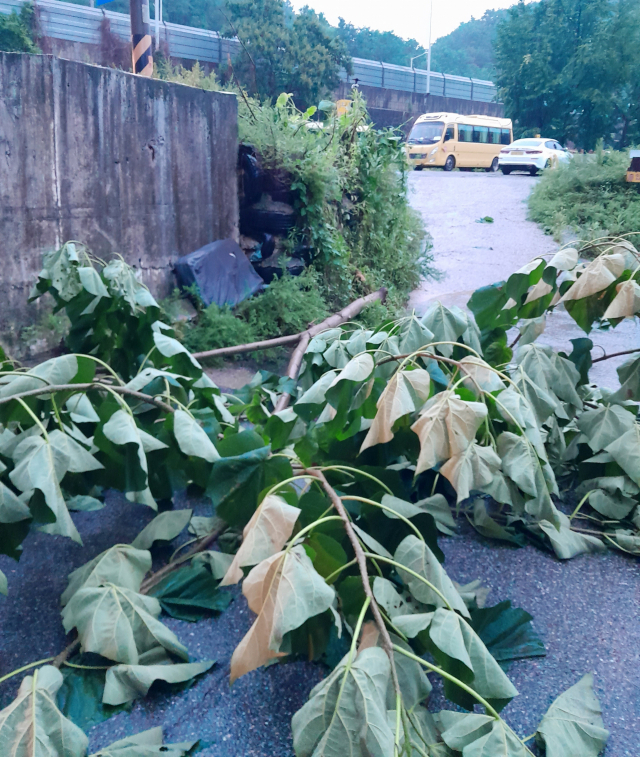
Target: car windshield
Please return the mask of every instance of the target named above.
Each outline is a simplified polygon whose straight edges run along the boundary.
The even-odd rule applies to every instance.
[[[538,147],[542,144],[543,140],[539,139],[521,139],[517,140],[511,144],[511,147]]]
[[[412,129],[408,139],[408,143],[413,144],[431,144],[440,141],[444,126],[444,121],[432,121],[416,123]]]

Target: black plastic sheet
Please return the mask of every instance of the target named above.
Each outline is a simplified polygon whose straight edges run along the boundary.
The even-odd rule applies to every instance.
[[[196,284],[201,298],[206,306],[214,303],[220,307],[228,306],[233,307],[252,295],[263,287],[263,280],[255,271],[239,245],[231,239],[223,239],[206,245],[201,248],[178,259],[175,265],[175,271],[179,286],[185,288]]]

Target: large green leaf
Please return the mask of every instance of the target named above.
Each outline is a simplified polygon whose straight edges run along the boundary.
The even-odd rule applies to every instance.
[[[441,607],[436,611],[428,629],[431,644],[430,648],[435,658],[444,669],[467,684],[484,698],[497,707],[502,707],[516,695],[517,691],[480,638],[468,623],[456,613]],[[472,696],[449,680],[445,678],[445,692],[451,700],[468,709],[472,709],[475,702]]]
[[[16,465],[9,475],[12,482],[17,488],[24,492],[36,489],[42,493],[46,507],[55,520],[39,528],[43,531],[69,537],[82,544],[80,536],[69,514],[59,483],[69,469],[71,462],[69,456],[64,450],[49,443],[42,436],[31,436],[24,439],[15,449],[13,454]]]
[[[243,431],[221,441],[217,447],[222,457],[214,463],[207,489],[207,494],[211,499],[218,515],[233,526],[244,527],[250,519],[258,506],[260,495],[264,489],[293,475],[289,461],[283,457],[270,457],[270,448],[264,445],[262,438],[253,431]]]
[[[155,681],[163,681],[167,683],[183,683],[207,671],[214,665],[214,661],[172,664],[164,655],[164,650],[160,649],[158,653],[155,649],[142,656],[140,665],[117,665],[112,667],[107,671],[103,699],[103,703],[114,706],[123,704],[136,698],[146,696],[150,688]]]
[[[442,734],[443,741],[455,749],[461,749],[463,757],[528,757],[529,753],[522,742],[503,720],[497,720],[488,716],[473,714],[466,715],[451,712],[447,714],[446,722],[452,724]],[[441,718],[445,713],[440,713]]]
[[[60,712],[55,703],[56,694],[63,681],[62,675],[58,669],[52,666],[45,666],[24,678],[14,701],[0,712],[0,754],[13,757],[85,757],[88,741],[86,735]]]
[[[149,552],[130,545],[116,544],[94,558],[84,565],[69,574],[69,583],[61,598],[61,604],[66,605],[73,595],[81,588],[96,587],[106,583],[111,583],[134,592],[139,591],[144,576],[151,568],[152,560]]]
[[[185,757],[198,742],[187,742],[175,744],[163,744],[162,727],[156,727],[118,741],[100,750],[90,757]]]
[[[149,594],[158,599],[163,610],[174,618],[194,622],[213,612],[220,612],[226,609],[232,598],[230,593],[218,590],[218,581],[213,575],[204,561],[199,561],[190,566],[185,566],[169,574],[159,583],[150,590]]]
[[[640,424],[634,423],[632,428],[607,446],[606,449],[634,483],[640,486]]]
[[[21,544],[28,532],[32,515],[30,510],[15,494],[10,488],[0,481],[0,554],[5,554],[15,559],[19,558]]]
[[[49,433],[49,443],[63,455],[69,459],[67,470],[72,473],[81,473],[103,469],[104,467],[85,447],[73,438],[68,433],[64,433],[58,429],[56,429]]]
[[[451,580],[428,546],[414,535],[409,535],[402,541],[395,552],[394,559],[401,564],[424,578],[438,590],[446,599],[452,607],[466,617],[470,614],[464,602],[455,588]],[[398,567],[398,572],[402,579],[416,599],[424,604],[439,607],[445,606],[445,600],[424,582]]]
[[[125,462],[128,479],[127,484],[127,498],[131,500],[157,509],[157,505],[148,487],[148,467],[146,453],[166,448],[166,444],[147,433],[136,425],[133,415],[122,409],[116,411],[102,428],[102,432],[107,439],[116,445],[125,447]]]
[[[587,674],[581,680],[558,697],[553,703],[543,718],[536,734],[537,741],[545,747],[547,757],[597,757],[607,742],[609,735],[602,720],[600,704],[593,690],[593,674]]]
[[[324,680],[311,691],[309,701],[294,715],[292,722],[294,749],[297,757],[342,757],[349,755],[367,754],[371,757],[388,757],[393,754],[394,734],[387,721],[386,710],[386,695],[390,674],[390,664],[386,653],[380,648],[373,647],[362,650],[347,672],[346,659]]]
[[[0,570],[0,594],[2,594],[7,595],[8,591],[8,584],[7,579],[4,573]]]
[[[578,428],[587,438],[588,443],[593,452],[598,452],[617,440],[634,426],[634,415],[619,405],[603,406],[596,409],[588,410],[582,414],[578,420]]]
[[[539,526],[548,537],[555,553],[561,559],[569,559],[575,556],[585,553],[604,551],[606,548],[602,541],[594,536],[571,531],[569,518],[563,513],[557,512],[560,524],[559,528],[544,519],[539,522]]]
[[[63,355],[63,356],[51,359],[44,362],[20,376],[11,375],[0,378],[0,398],[10,397],[16,394],[44,387],[48,384],[55,385],[61,385],[73,383],[79,373],[79,359],[74,355]],[[88,361],[84,358],[83,367]]]
[[[521,608],[513,608],[510,601],[504,601],[492,607],[472,610],[470,624],[495,659],[502,664],[518,659],[545,656],[546,652],[544,644],[531,625],[532,616]]]
[[[131,544],[134,548],[147,550],[157,541],[170,541],[177,537],[190,522],[192,513],[192,509],[185,509],[183,510],[170,510],[162,513],[155,517],[138,535]]]
[[[448,308],[439,302],[434,302],[427,310],[421,320],[422,324],[433,333],[433,342],[457,342],[462,335],[467,330],[468,324],[465,314],[460,309]],[[449,344],[440,344],[436,349],[447,358],[453,354],[453,346]]]
[[[621,386],[609,399],[613,402],[636,401],[640,400],[640,357],[631,357],[617,368],[617,371]]]
[[[188,456],[193,456],[202,458],[208,462],[213,463],[221,457],[202,427],[192,415],[178,408],[173,415],[173,427],[175,436],[181,451]]]
[[[177,656],[188,661],[188,651],[178,640],[174,633],[157,620],[162,608],[157,599],[109,583],[104,586],[81,588],[71,598],[62,612],[63,625],[68,633],[75,626],[84,651],[97,653],[114,661],[134,665],[139,664],[139,655],[161,645]]]

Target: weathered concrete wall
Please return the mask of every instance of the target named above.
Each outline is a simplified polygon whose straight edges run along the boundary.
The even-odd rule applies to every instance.
[[[0,53],[0,331],[9,342],[21,324],[34,319],[25,302],[31,285],[39,271],[42,253],[72,239],[86,243],[94,253],[106,259],[118,253],[140,270],[141,279],[162,297],[172,283],[171,268],[174,259],[213,240],[238,235],[237,163],[237,103],[234,95],[210,92],[53,57]]]
[[[504,117],[504,105],[500,103],[490,103],[415,93],[404,91],[359,85],[359,89],[363,95],[373,121],[377,127],[401,126],[408,131],[418,116],[428,112],[447,112],[463,114],[472,114]],[[340,88],[336,96],[350,98],[351,86],[345,82]]]

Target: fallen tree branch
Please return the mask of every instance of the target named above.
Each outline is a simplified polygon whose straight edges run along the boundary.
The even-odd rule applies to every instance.
[[[194,547],[178,559],[168,563],[159,569],[142,582],[139,593],[145,595],[167,575],[175,570],[197,554],[207,550],[215,541],[226,526],[224,523],[224,526],[213,531],[209,534],[198,541]],[[68,646],[53,659],[52,664],[59,669],[79,647],[81,642],[76,637]]]
[[[607,354],[601,357],[592,360],[592,364],[606,360],[616,357],[635,353],[640,351],[640,347],[636,348],[618,352]]]
[[[394,657],[394,647],[372,591],[367,566],[367,560],[343,503],[338,495],[326,479],[322,471],[315,469],[308,469],[304,472],[317,479],[328,496],[333,506],[343,521],[348,538],[354,550],[362,581],[365,594],[370,599],[370,605],[382,642],[382,647],[388,656],[390,661],[392,678],[395,691],[399,693],[400,689]]]
[[[290,359],[286,374],[289,379],[297,380],[300,371],[301,363],[309,342],[313,337],[324,331],[335,327],[355,317],[367,306],[376,301],[384,302],[387,294],[387,289],[384,287],[369,295],[358,299],[351,303],[340,311],[298,335],[299,342]],[[285,409],[289,404],[291,397],[289,393],[282,393],[279,398],[273,411],[278,412]]]
[[[383,287],[370,295],[357,299],[337,313],[330,316],[317,325],[312,326],[305,331],[294,335],[284,336],[262,341],[215,349],[191,354],[197,360],[268,349],[275,347],[298,343],[302,338],[304,334],[309,334],[310,338],[327,329],[332,328],[356,316],[365,307],[375,301],[385,302],[387,289]]]
[[[296,343],[300,340],[300,334],[286,336],[250,343],[220,348],[191,354],[197,360],[212,357],[217,357],[253,351],[260,351],[275,347],[283,346]]]
[[[35,389],[0,398],[0,405],[19,399],[53,393],[67,391],[78,391],[103,390],[112,391],[125,396],[129,396],[149,404],[155,405],[166,412],[173,413],[175,412],[174,408],[162,401],[152,396],[148,395],[120,386],[97,382],[85,383],[54,385],[44,385]],[[29,378],[29,374],[24,373],[25,377]]]

